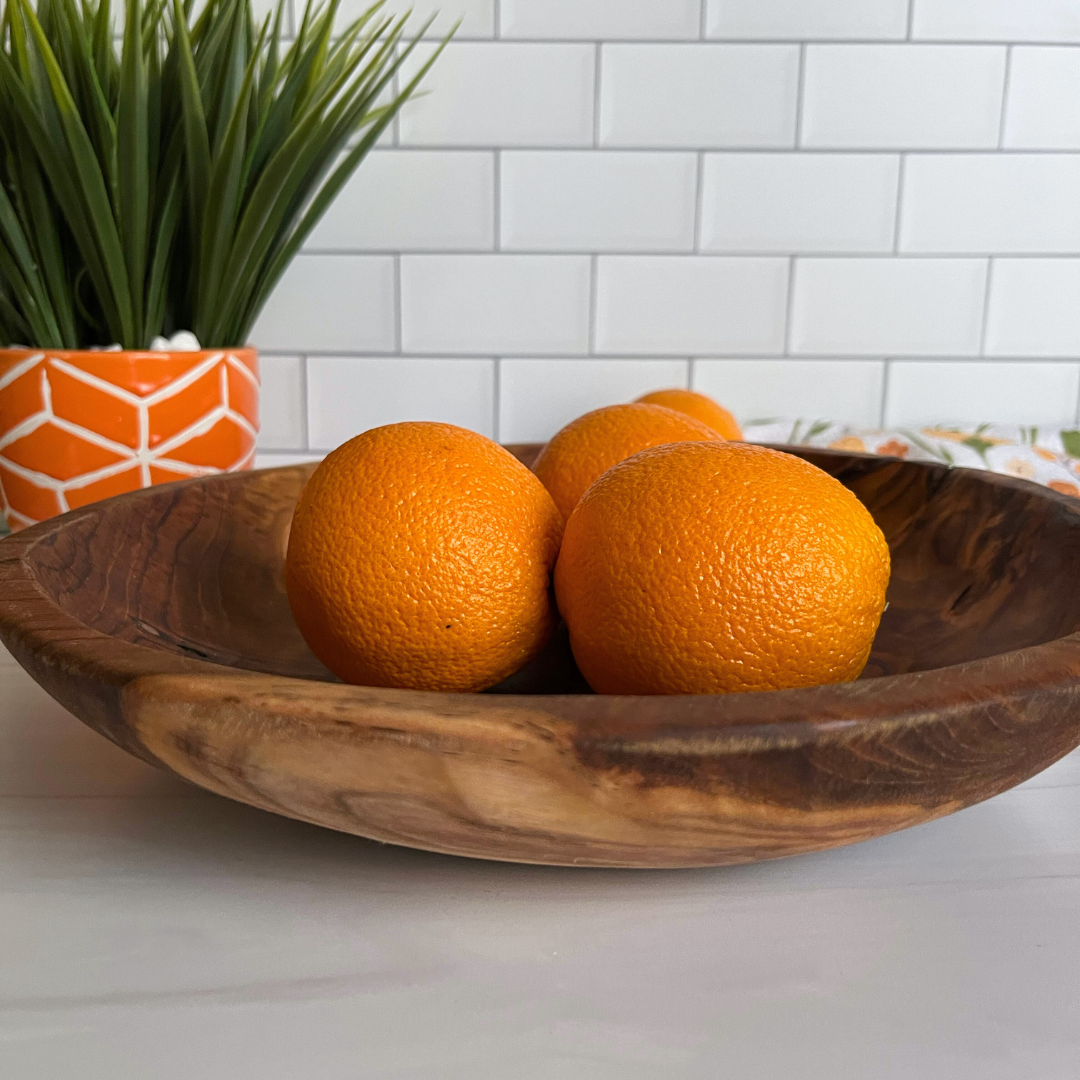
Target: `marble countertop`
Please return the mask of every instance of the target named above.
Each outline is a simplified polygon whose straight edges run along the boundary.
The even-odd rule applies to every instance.
[[[1003,796],[949,818],[855,847],[754,866],[686,871],[614,871],[525,867],[443,857],[380,845],[273,816],[193,789],[129,757],[73,719],[5,656],[0,657],[0,1076],[5,1080],[665,1080],[791,1080],[1075,1080],[1080,1074],[1080,752]]]

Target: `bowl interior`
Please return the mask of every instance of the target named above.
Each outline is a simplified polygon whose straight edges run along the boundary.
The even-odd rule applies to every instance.
[[[90,627],[120,639],[237,668],[326,681],[335,678],[310,652],[293,622],[284,593],[282,570],[292,508],[312,467],[298,466],[260,473],[235,474],[151,489],[92,506],[41,540],[31,553],[35,577],[60,607]],[[835,452],[800,449],[796,452],[837,477],[866,504],[889,540],[893,562],[888,604],[864,678],[929,670],[1044,643],[1080,629],[1080,592],[1066,586],[1080,576],[1080,508],[1070,498],[1009,478],[941,466]],[[519,693],[588,693],[574,665],[564,632],[557,634],[544,657],[495,690]],[[515,447],[514,452],[528,463],[537,447]]]

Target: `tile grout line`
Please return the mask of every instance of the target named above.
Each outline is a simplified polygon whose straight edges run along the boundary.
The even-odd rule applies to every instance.
[[[914,16],[915,0],[908,0],[906,35],[906,40],[911,42],[913,33]]]
[[[497,148],[493,154],[493,252],[502,252],[502,231],[501,227],[502,209],[502,148]]]
[[[987,258],[986,278],[983,295],[981,328],[978,355],[981,359],[986,357],[986,344],[987,340],[992,279],[996,261],[992,256]]]
[[[906,44],[906,37],[805,37],[777,36],[773,37],[682,37],[674,38],[642,37],[623,37],[608,39],[610,44],[649,46],[677,46],[690,48],[701,45],[716,46],[748,46],[768,48],[779,45],[796,46],[806,43],[837,46],[894,46]],[[1061,39],[1043,38],[1018,40],[1007,38],[973,39],[968,36],[963,38],[911,38],[914,43],[945,47],[988,49],[1016,45],[1067,50],[1074,50],[1078,43],[1076,38]],[[546,45],[557,46],[595,44],[597,37],[553,37],[527,36],[507,38],[471,31],[455,35],[453,44],[488,45]],[[421,42],[435,44],[442,40],[440,32],[429,32]],[[282,44],[291,44],[296,32],[282,34]],[[113,34],[111,40],[118,44],[122,42],[123,34]],[[341,39],[335,35],[330,40],[334,43]]]
[[[310,379],[308,357],[305,353],[301,358],[301,383],[300,392],[302,411],[301,417],[302,423],[302,440],[304,450],[310,450],[310,396],[309,385]]]
[[[602,66],[603,51],[602,42],[596,41],[594,51],[594,78],[592,107],[593,111],[592,122],[592,147],[597,150],[600,146],[600,113]]]
[[[1079,261],[1080,253],[1053,251],[990,252],[986,250],[950,251],[910,251],[896,252],[890,249],[858,251],[843,251],[809,248],[793,252],[790,247],[785,250],[722,248],[696,252],[690,248],[612,249],[597,252],[589,249],[569,249],[517,248],[494,251],[489,247],[465,248],[350,249],[304,248],[297,257],[327,257],[388,259],[397,255],[448,258],[494,257],[498,255],[528,256],[532,258],[577,259],[599,253],[606,257],[628,259],[674,258],[710,260],[715,259],[740,260],[783,260],[792,256],[838,262],[854,260],[875,261],[957,261],[984,260],[989,257],[1023,261]]]
[[[590,281],[587,356],[591,358],[597,356],[597,320],[598,298],[598,269],[599,255],[594,253],[590,257]]]
[[[708,0],[699,0],[699,36],[698,40],[703,42],[707,40],[707,6]]]
[[[697,153],[695,183],[696,181],[692,254],[701,255],[703,220],[705,152],[699,150]]]
[[[402,257],[400,253],[396,253],[393,257],[394,265],[394,292],[395,354],[400,357],[403,353],[402,274]]]
[[[797,86],[796,111],[796,121],[794,137],[794,150],[798,151],[802,148],[803,128],[803,121],[807,59],[807,44],[801,43],[799,53],[799,64]]]
[[[1079,364],[1075,352],[1033,356],[1030,352],[999,354],[983,357],[970,353],[944,353],[938,349],[924,352],[898,353],[892,356],[896,362],[920,361],[935,364],[973,364],[1030,363],[1073,366]],[[821,352],[800,351],[787,355],[777,350],[764,352],[740,349],[736,350],[700,350],[695,357],[696,361],[719,360],[774,361],[787,359],[858,364],[881,361],[883,351],[842,353],[837,351]],[[687,358],[677,350],[646,352],[629,349],[599,352],[591,356],[582,351],[546,352],[542,350],[524,348],[520,351],[502,355],[503,360],[529,359],[578,360],[584,359],[653,361],[658,360],[681,360]],[[300,346],[290,350],[259,349],[260,355],[265,357],[357,359],[396,360],[397,355],[385,349],[312,348],[301,351]],[[469,351],[419,349],[401,354],[403,359],[439,359],[449,363],[490,359],[493,354],[489,348],[479,346]]]
[[[1080,158],[1080,147],[997,147],[991,144],[979,147],[942,147],[893,145],[889,146],[843,145],[800,146],[802,153],[835,156],[897,156],[903,154],[922,157],[1008,157],[1045,156],[1072,159]],[[384,154],[392,151],[404,153],[443,152],[450,153],[491,152],[495,149],[552,153],[580,153],[594,148],[590,142],[526,143],[503,146],[495,143],[455,142],[412,142],[393,147],[374,147],[371,153]],[[609,144],[599,147],[607,154],[687,154],[703,149],[700,144],[687,143],[675,145],[632,143],[615,145]],[[730,144],[719,143],[703,148],[708,152],[721,152],[736,155],[789,155],[793,153],[793,145],[770,143],[746,143]]]
[[[493,357],[493,400],[492,404],[493,438],[496,442],[501,442],[501,404],[500,400],[501,392],[501,358]]]
[[[783,357],[787,358],[792,356],[791,347],[792,343],[795,285],[796,255],[791,255],[788,261],[788,288],[785,306],[784,344]]]
[[[892,366],[892,359],[885,357],[884,362],[881,396],[879,406],[879,428],[884,429],[886,421]]]
[[[1006,51],[1005,66],[1003,82],[997,148],[999,152],[1003,149],[1009,96],[1011,88],[1013,57],[1013,46],[1009,45]]]
[[[902,153],[899,158],[897,181],[896,201],[892,249],[892,258],[900,254],[899,248],[906,176],[907,154]]]
[[[492,11],[493,21],[492,40],[501,40],[502,29],[501,22],[501,4],[502,0],[493,0],[493,7]]]

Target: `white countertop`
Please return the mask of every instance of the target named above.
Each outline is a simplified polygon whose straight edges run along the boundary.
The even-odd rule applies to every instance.
[[[0,661],[0,1076],[5,1080],[538,1080],[793,1080],[1076,1080],[1080,1075],[1080,752],[1004,796],[944,820],[847,849],[753,866],[689,871],[615,871],[526,867],[443,857],[380,845],[269,815],[193,789],[125,755],[54,704],[5,654]]]

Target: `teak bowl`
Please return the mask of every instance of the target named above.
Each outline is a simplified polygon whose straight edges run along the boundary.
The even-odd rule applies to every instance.
[[[855,683],[790,691],[722,696],[606,697],[583,692],[562,636],[533,667],[487,695],[452,695],[340,685],[310,653],[291,620],[282,584],[282,566],[292,509],[311,466],[186,481],[125,495],[41,524],[0,542],[0,635],[25,668],[64,706],[125,749],[210,790],[277,813],[384,841],[461,855],[539,863],[642,867],[680,867],[761,860],[851,843],[939,817],[999,793],[1040,771],[1080,743],[1080,501],[1004,476],[864,455],[801,449],[794,451],[836,476],[869,507],[890,541],[894,566],[888,606],[867,673]],[[529,463],[535,446],[512,450]]]

